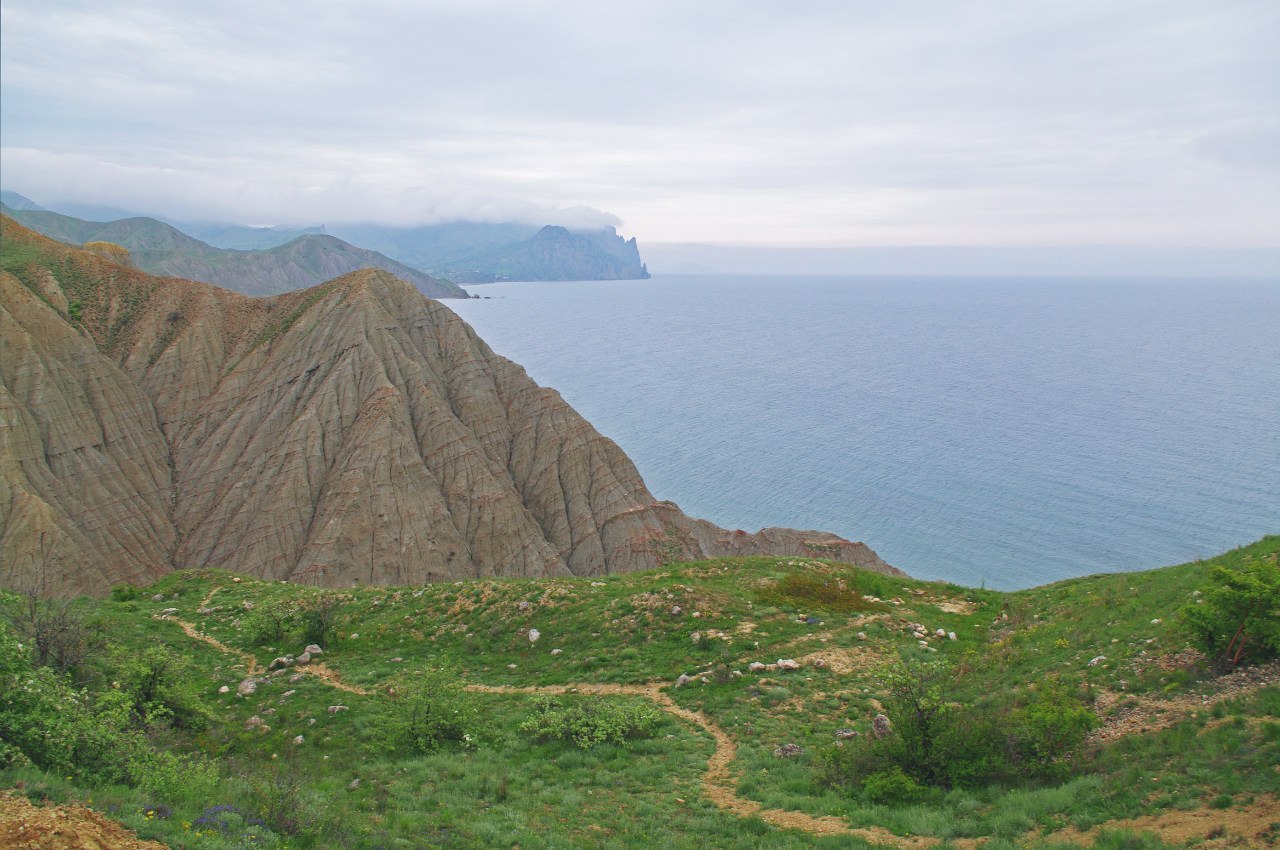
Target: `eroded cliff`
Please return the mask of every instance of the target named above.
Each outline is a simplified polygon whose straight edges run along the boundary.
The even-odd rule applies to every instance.
[[[517,365],[494,354],[458,316],[385,271],[358,271],[309,289],[258,300],[192,281],[156,277],[53,242],[4,220],[2,300],[0,307],[0,555],[9,587],[43,576],[65,591],[101,593],[117,582],[146,580],[175,567],[220,567],[265,577],[339,586],[361,583],[408,583],[496,575],[598,575],[702,557],[752,553],[821,556],[891,571],[869,548],[825,533],[770,529],[754,534],[726,531],[652,498],[631,461],[551,390],[539,386]]]

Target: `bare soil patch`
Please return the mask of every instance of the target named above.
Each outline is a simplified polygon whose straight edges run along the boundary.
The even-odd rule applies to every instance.
[[[0,847],[16,850],[166,850],[163,844],[139,839],[134,831],[80,804],[36,806],[24,797],[7,792],[0,794]]]

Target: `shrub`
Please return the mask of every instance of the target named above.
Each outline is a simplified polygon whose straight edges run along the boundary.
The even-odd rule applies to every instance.
[[[1182,616],[1199,647],[1217,658],[1220,664],[1230,667],[1263,661],[1280,656],[1280,566],[1266,559],[1254,558],[1237,570],[1222,566],[1214,567],[1210,573],[1211,584],[1202,588],[1203,602],[1184,607]]]
[[[756,594],[756,601],[773,605],[788,606],[798,605],[835,611],[863,610],[876,607],[873,603],[867,602],[860,593],[848,586],[845,579],[839,577],[810,575],[799,573],[789,573],[777,582],[762,589]]]
[[[520,725],[520,731],[531,735],[538,740],[555,740],[570,741],[584,750],[603,743],[623,744],[629,740],[650,737],[660,717],[660,711],[646,704],[613,700],[597,697],[583,697],[567,702],[553,697],[539,696],[534,701],[535,715]]]
[[[200,702],[193,665],[166,646],[153,646],[138,652],[118,652],[113,655],[109,673],[118,686],[117,690],[128,699],[131,721],[138,726],[169,724],[188,729],[203,729],[212,718],[212,712]]]
[[[419,677],[397,680],[390,689],[391,698],[387,701],[380,723],[390,746],[413,752],[431,752],[449,740],[468,747],[475,745],[481,732],[481,716],[473,696],[464,690],[461,684],[439,672],[432,672]]]
[[[297,627],[300,617],[300,611],[294,602],[286,600],[269,600],[257,604],[254,608],[242,621],[242,626],[246,635],[251,642],[260,645],[279,645]]]
[[[885,712],[892,722],[892,733],[883,739],[865,738],[819,755],[826,782],[855,793],[869,794],[862,777],[883,774],[871,788],[878,794],[888,794],[898,770],[920,786],[953,787],[976,787],[994,783],[1022,784],[1028,781],[1053,779],[1065,774],[1089,730],[1098,725],[1096,716],[1055,679],[1046,679],[1016,702],[1001,698],[967,706],[947,700],[951,674],[943,664],[930,660],[907,660],[886,673]]]
[[[129,584],[120,584],[112,587],[111,592],[111,597],[113,601],[120,602],[126,602],[138,600],[142,597],[142,592],[140,588]]]
[[[927,791],[913,778],[905,773],[899,766],[895,765],[890,768],[867,776],[862,783],[862,795],[870,802],[880,804],[906,803],[918,801]]]
[[[310,600],[304,604],[299,613],[302,630],[302,642],[306,644],[315,644],[327,649],[336,634],[337,617],[341,606],[341,600],[336,594],[324,593]]]

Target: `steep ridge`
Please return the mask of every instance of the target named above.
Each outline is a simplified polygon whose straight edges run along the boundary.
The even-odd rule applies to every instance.
[[[0,580],[11,587],[40,571],[66,592],[103,592],[116,582],[147,579],[176,566],[220,567],[268,578],[341,586],[359,583],[410,583],[482,576],[598,575],[655,566],[667,561],[752,552],[827,557],[889,571],[870,548],[824,533],[769,529],[754,535],[721,529],[653,499],[630,460],[551,390],[536,385],[519,366],[494,354],[458,316],[387,272],[363,269],[310,289],[259,300],[190,281],[156,277],[50,241],[6,219],[3,223],[3,301],[0,305],[0,462],[6,474],[0,497],[0,559],[11,568]]]
[[[6,206],[3,210],[22,225],[66,244],[77,245],[93,241],[111,242],[127,248],[138,267],[153,274],[177,276],[221,286],[247,295],[264,296],[311,286],[361,268],[382,268],[413,284],[426,295],[437,298],[468,297],[455,283],[431,276],[377,252],[357,247],[332,236],[311,233],[300,235],[285,244],[261,250],[235,250],[216,248],[153,218],[138,217],[106,222],[88,221],[44,210],[15,210]]]

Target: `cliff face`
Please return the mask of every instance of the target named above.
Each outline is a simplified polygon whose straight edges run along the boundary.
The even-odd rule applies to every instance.
[[[362,270],[310,289],[259,300],[191,281],[161,279],[46,240],[5,219],[0,320],[0,549],[4,584],[17,587],[38,574],[66,592],[104,593],[114,582],[147,580],[176,567],[220,567],[265,577],[339,586],[361,583],[409,583],[494,575],[597,575],[701,557],[756,552],[827,557],[891,571],[869,548],[824,533],[769,529],[753,535],[725,531],[653,499],[630,460],[551,390],[536,385],[518,365],[496,355],[455,314],[384,271]]]

